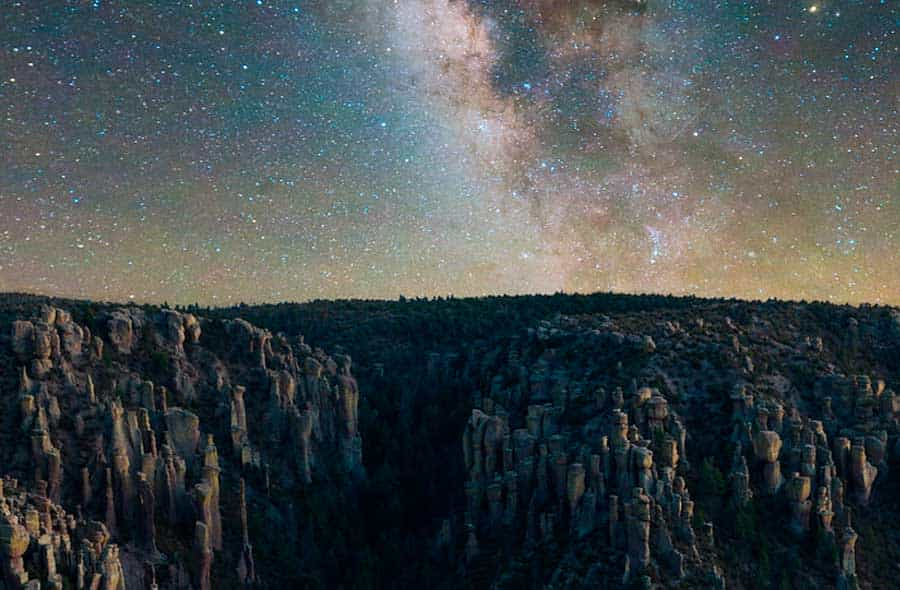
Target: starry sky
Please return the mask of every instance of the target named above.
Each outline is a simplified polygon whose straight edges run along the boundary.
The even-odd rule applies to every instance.
[[[209,304],[335,298],[616,291],[900,304],[900,172],[898,140],[900,2],[888,0],[435,0],[201,1],[25,0],[0,6],[0,290],[115,300]]]

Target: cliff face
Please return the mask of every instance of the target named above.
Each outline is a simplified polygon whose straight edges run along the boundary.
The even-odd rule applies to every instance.
[[[396,551],[378,551],[384,563],[398,563],[387,583],[399,588],[420,582],[433,587],[554,588],[714,588],[891,588],[900,548],[894,540],[900,523],[897,489],[900,332],[897,309],[772,302],[758,303],[654,297],[562,296],[385,302],[326,302],[214,311],[222,317],[243,312],[262,325],[283,326],[341,346],[360,360],[359,380],[367,396],[361,412],[370,475],[390,470],[392,487],[379,513],[415,515],[414,524],[393,527]],[[395,521],[386,516],[372,519],[382,532]],[[390,510],[398,496],[404,509]]]
[[[5,344],[6,367],[15,366],[15,385],[7,374],[2,398],[4,422],[0,446],[6,495],[1,506],[3,571],[8,588],[16,588],[37,581],[50,588],[199,588],[249,586],[265,578],[256,571],[247,515],[246,491],[268,497],[274,489],[296,491],[312,486],[315,480],[328,480],[337,488],[362,476],[357,410],[359,394],[348,355],[331,357],[296,338],[293,342],[239,319],[211,323],[185,312],[133,308],[101,308],[89,326],[77,323],[66,310],[41,304],[34,315],[12,321]],[[226,505],[238,506],[240,517],[223,514]]]
[[[642,317],[559,317],[502,346],[487,389],[478,392],[462,439],[467,481],[464,487],[467,501],[461,525],[466,538],[463,571],[472,585],[515,588],[540,578],[562,588],[581,588],[589,580],[601,580],[608,587],[767,587],[807,578],[818,587],[854,588],[867,585],[856,564],[856,512],[861,518],[887,521],[891,518],[872,502],[880,489],[892,489],[890,463],[900,458],[896,448],[900,399],[884,379],[842,374],[828,359],[819,335],[797,331],[780,334],[772,321],[756,315],[743,325],[726,316],[707,315],[684,323],[672,318],[654,325]],[[858,333],[844,334],[842,346],[851,346]],[[881,534],[894,532],[895,522],[883,526]],[[878,572],[866,581],[877,587]]]
[[[0,303],[0,320],[7,326],[0,347],[0,463],[4,482],[0,511],[0,555],[6,587],[99,588],[375,587],[494,588],[891,588],[899,547],[900,401],[900,316],[895,309],[606,296],[386,302],[335,302],[209,310],[176,310],[9,297]],[[331,356],[305,343],[302,333],[334,352]]]

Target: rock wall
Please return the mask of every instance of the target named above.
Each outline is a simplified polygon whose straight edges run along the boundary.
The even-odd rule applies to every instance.
[[[138,308],[111,308],[94,319],[98,334],[74,322],[67,311],[43,305],[37,317],[13,321],[7,341],[18,368],[18,391],[3,396],[5,424],[0,450],[7,483],[2,525],[6,584],[14,589],[34,580],[51,587],[122,589],[126,587],[213,588],[213,580],[244,587],[257,581],[247,523],[246,488],[252,486],[266,494],[272,484],[295,490],[319,478],[352,482],[363,474],[357,411],[359,392],[348,355],[332,357],[299,341],[292,343],[237,318],[213,326],[216,340],[206,337],[205,320],[169,309],[150,313]],[[239,517],[222,514],[225,499],[241,506]],[[241,564],[217,563],[219,553],[238,556]],[[221,457],[216,441],[228,441],[226,455]],[[41,567],[25,569],[23,559]]]
[[[791,543],[817,548],[834,573],[829,582],[841,588],[859,587],[855,553],[858,535],[851,522],[851,509],[866,510],[888,472],[891,441],[897,439],[899,413],[894,394],[884,381],[830,372],[817,378],[806,397],[792,395],[784,378],[759,369],[736,334],[717,348],[702,345],[707,336],[723,340],[700,319],[693,331],[668,322],[650,334],[632,334],[608,320],[561,318],[542,323],[525,338],[506,341],[499,350],[474,352],[491,359],[480,368],[484,388],[473,395],[473,409],[462,436],[462,455],[467,475],[464,511],[445,520],[444,529],[457,531],[455,540],[441,541],[450,556],[455,542],[465,557],[464,575],[472,587],[516,587],[529,563],[554,555],[555,565],[539,575],[563,587],[576,587],[586,554],[595,556],[591,576],[626,587],[724,587],[727,568],[712,519],[698,518],[691,487],[700,484],[713,505],[726,500],[729,534],[756,534],[739,521],[766,509],[766,527],[776,526]],[[697,387],[697,358],[720,356],[725,364]],[[722,476],[714,463],[729,448],[730,466]],[[610,375],[592,372],[591,357],[605,367],[614,358]],[[821,354],[821,346],[799,347],[791,355]],[[724,332],[741,331],[726,319]],[[641,385],[640,377],[660,386]],[[716,401],[710,391],[726,393]],[[691,412],[686,419],[675,407]]]

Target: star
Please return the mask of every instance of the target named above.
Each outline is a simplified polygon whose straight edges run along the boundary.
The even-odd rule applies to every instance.
[[[0,51],[0,170],[0,287],[64,296],[178,303],[231,303],[314,298],[423,296],[606,290],[742,297],[766,296],[851,302],[900,303],[900,212],[896,203],[896,105],[888,99],[897,83],[894,5],[887,2],[854,4],[853,14],[833,3],[639,3],[535,0],[521,3],[466,0],[350,1],[333,3],[175,3],[152,0],[123,6],[98,0],[55,8],[49,3],[13,3],[5,13],[4,51]]]

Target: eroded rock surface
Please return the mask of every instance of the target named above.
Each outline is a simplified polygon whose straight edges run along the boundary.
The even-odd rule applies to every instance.
[[[11,588],[250,588],[381,587],[502,588],[892,588],[900,552],[892,533],[899,529],[900,351],[895,309],[641,297],[555,295],[551,297],[381,302],[324,302],[211,310],[177,310],[23,298],[18,304],[0,302],[0,421],[0,464],[7,493],[0,526],[3,584]]]
[[[322,351],[294,345],[240,319],[211,323],[194,315],[169,309],[111,308],[93,317],[96,336],[64,309],[43,305],[30,318],[13,320],[7,328],[7,354],[15,369],[16,385],[2,396],[5,420],[0,455],[5,485],[0,496],[0,542],[5,588],[109,589],[248,587],[265,578],[256,573],[247,514],[247,488],[260,495],[270,494],[273,474],[279,487],[294,493],[320,479],[344,478],[348,483],[362,476],[361,442],[358,427],[359,390],[345,354],[334,360]],[[298,415],[306,425],[298,437],[290,427]],[[222,457],[215,441],[231,441]],[[205,321],[216,338],[205,339]],[[310,362],[327,370],[309,373]],[[223,506],[241,506],[229,514]]]

